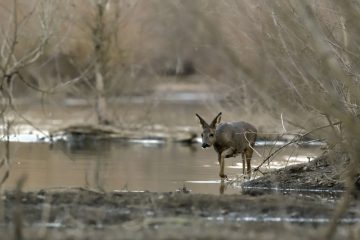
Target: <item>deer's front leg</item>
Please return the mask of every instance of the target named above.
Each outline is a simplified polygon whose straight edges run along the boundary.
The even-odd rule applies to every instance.
[[[220,171],[219,176],[222,178],[227,178],[227,175],[224,174],[225,158],[225,156],[232,155],[233,153],[233,149],[231,148],[229,148],[225,150],[220,154],[218,154],[218,159],[220,166]]]

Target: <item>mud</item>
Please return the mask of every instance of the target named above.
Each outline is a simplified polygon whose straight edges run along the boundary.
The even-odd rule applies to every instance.
[[[203,194],[195,194],[180,192],[159,193],[143,192],[111,192],[105,193],[82,189],[54,189],[27,193],[5,192],[3,196],[2,213],[4,217],[0,228],[2,233],[0,239],[11,239],[15,236],[21,236],[25,239],[218,239],[222,238],[231,239],[283,239],[318,239],[326,227],[326,223],[333,213],[337,200],[320,200],[318,196],[304,195],[292,196],[277,194],[254,196],[237,194],[220,196]],[[357,222],[357,209],[360,204],[354,201],[344,217],[336,238],[341,239],[360,233]]]
[[[335,156],[338,160],[344,157],[339,154],[333,153],[325,153],[317,158],[307,163],[293,165],[268,173],[265,176],[246,182],[242,185],[244,193],[253,194],[261,194],[275,191],[292,192],[290,191],[303,192],[325,192],[340,193],[344,191],[345,187],[343,175],[345,173],[341,171],[347,163],[346,159],[338,164],[332,160]]]

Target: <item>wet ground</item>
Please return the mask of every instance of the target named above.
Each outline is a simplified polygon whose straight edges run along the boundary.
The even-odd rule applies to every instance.
[[[10,239],[14,236],[22,236],[26,239],[224,239],[319,239],[323,233],[336,205],[336,199],[326,200],[316,195],[301,195],[293,196],[278,194],[274,195],[250,196],[238,194],[218,196],[214,195],[185,193],[181,192],[160,193],[140,192],[136,193],[126,192],[115,192],[103,193],[79,189],[55,189],[50,191],[40,191],[28,193],[6,193],[3,197],[3,205],[2,210],[4,222],[0,227],[2,232],[0,239]],[[337,233],[334,239],[358,239],[360,232],[357,226],[359,221],[358,214],[359,202],[354,202],[342,219]]]

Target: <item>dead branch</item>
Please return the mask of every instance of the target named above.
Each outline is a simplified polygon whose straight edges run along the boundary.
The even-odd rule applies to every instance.
[[[289,142],[277,149],[265,158],[262,163],[260,163],[255,169],[254,167],[254,172],[259,170],[262,165],[268,161],[271,162],[268,160],[283,149],[294,143],[301,141],[301,139],[317,131],[321,130],[325,128],[332,127],[335,125],[341,124],[340,120],[339,122],[331,123],[328,125],[323,126],[316,128],[301,135],[296,136]]]

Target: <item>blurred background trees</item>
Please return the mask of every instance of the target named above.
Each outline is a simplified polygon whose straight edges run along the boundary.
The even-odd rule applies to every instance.
[[[195,41],[199,36],[191,34],[194,19],[178,23],[185,8],[174,7],[161,1],[155,0],[148,1],[112,0],[57,1],[53,0],[53,5],[57,12],[51,15],[56,28],[56,34],[46,41],[46,47],[33,63],[23,68],[21,72],[22,79],[31,84],[32,88],[17,81],[14,87],[14,96],[19,97],[42,97],[44,103],[53,105],[75,103],[73,102],[94,106],[95,121],[100,124],[115,123],[121,122],[124,114],[118,113],[118,107],[110,107],[117,103],[119,98],[148,95],[156,89],[157,84],[169,80],[168,76],[187,76],[195,73],[195,69],[192,59],[195,55],[193,49],[191,38]],[[8,0],[8,4],[14,4],[22,11],[27,11],[30,4],[37,5],[38,1],[29,1],[25,4],[15,1]],[[40,24],[31,21],[31,28],[39,28]],[[28,34],[29,42],[36,41],[35,36]],[[150,101],[144,103],[144,108],[151,108]],[[4,3],[4,10],[9,12]]]
[[[97,122],[106,123],[114,119],[112,108],[109,115],[108,109],[118,97],[145,95],[156,91],[158,84],[190,82],[201,85],[202,91],[220,95],[210,104],[214,112],[225,108],[233,118],[240,116],[257,121],[256,114],[271,113],[278,124],[282,115],[289,124],[285,127],[295,126],[312,129],[329,123],[346,122],[343,118],[357,117],[358,105],[357,67],[358,68],[356,23],[358,7],[356,3],[340,3],[332,1],[317,1],[300,4],[292,1],[238,1],[234,0],[185,2],[177,1],[169,3],[160,0],[138,1],[125,0],[59,1],[34,1],[8,0],[1,3],[2,19],[2,96],[10,93],[16,97],[33,96],[46,96],[48,101],[58,103],[73,98],[94,106]],[[323,132],[334,137],[339,135],[339,124],[334,124],[334,131]],[[12,91],[6,91],[8,82],[12,82]],[[41,13],[38,6],[46,10]]]
[[[12,1],[2,2],[0,6],[1,15],[0,50],[1,55],[0,62],[0,91],[2,103],[2,114],[9,108],[13,108],[12,99],[13,101],[13,85],[19,83],[31,88],[36,88],[33,84],[23,77],[21,72],[28,66],[35,63],[44,54],[46,46],[57,29],[57,23],[55,19],[56,2],[50,0],[36,1],[38,2],[12,0]]]

